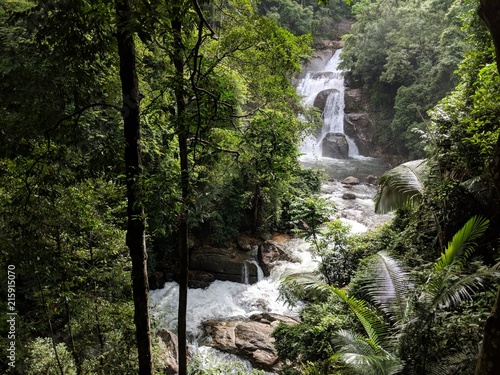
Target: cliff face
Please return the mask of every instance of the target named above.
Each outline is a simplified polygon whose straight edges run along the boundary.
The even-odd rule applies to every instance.
[[[345,86],[344,101],[345,105],[344,112],[344,130],[345,134],[354,140],[358,148],[361,155],[368,156],[379,156],[376,150],[375,139],[374,135],[375,127],[373,122],[368,112],[369,106],[368,98],[361,88],[357,87],[347,72],[345,79]]]

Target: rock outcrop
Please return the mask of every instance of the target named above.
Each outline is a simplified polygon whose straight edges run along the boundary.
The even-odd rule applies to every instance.
[[[326,90],[320,91],[315,98],[313,105],[315,107],[321,110],[322,111],[325,109],[326,103],[330,95],[338,94],[339,92],[338,90],[334,89],[328,89]],[[314,74],[320,75],[331,74],[335,74],[331,72],[319,72],[321,73],[316,73]],[[317,77],[320,78],[321,76]]]
[[[344,94],[344,102],[345,106],[344,109],[344,113],[348,114],[351,113],[361,113],[366,111],[366,106],[362,94],[361,89],[354,89],[346,88]]]
[[[348,157],[349,147],[345,135],[341,133],[327,133],[322,141],[322,156],[327,157],[338,159],[347,159]]]
[[[213,280],[217,280],[239,282],[245,282],[246,276],[248,283],[252,284],[258,282],[258,274],[257,265],[253,263],[254,257],[251,251],[244,251],[237,248],[223,248],[201,247],[192,250],[190,260],[191,281],[190,287],[207,287]]]
[[[170,331],[165,329],[160,329],[157,333],[158,344],[161,351],[159,360],[163,369],[163,373],[167,375],[174,375],[178,373],[178,364],[177,360],[178,356],[178,340],[176,335]]]
[[[347,192],[342,195],[342,198],[345,200],[352,200],[356,199],[356,195],[353,193],[351,193]]]
[[[250,361],[254,367],[268,371],[276,372],[280,369],[277,353],[274,347],[274,338],[270,336],[272,332],[280,322],[287,324],[294,324],[298,322],[297,320],[277,314],[263,313],[252,315],[249,320],[210,320],[203,323],[204,331],[210,339],[206,344],[222,351],[240,356]]]
[[[347,185],[358,185],[360,183],[359,179],[353,176],[349,176],[342,180],[341,183]]]
[[[371,156],[374,149],[374,144],[373,140],[374,134],[374,127],[367,113],[347,113],[344,117],[344,130],[345,134],[354,140],[361,155]]]
[[[291,253],[287,251],[285,246],[275,241],[271,240],[267,240],[259,246],[258,254],[258,258],[259,264],[262,269],[265,276],[269,276],[271,271],[274,267],[278,261],[283,260],[291,262],[298,261],[292,255]]]

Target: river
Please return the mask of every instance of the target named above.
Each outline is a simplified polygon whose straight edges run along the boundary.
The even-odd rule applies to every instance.
[[[389,215],[374,215],[373,197],[377,187],[368,184],[350,185],[342,184],[340,180],[352,175],[362,181],[369,175],[381,176],[388,168],[380,159],[365,157],[359,154],[353,140],[349,139],[349,159],[333,159],[320,156],[322,137],[329,132],[343,133],[343,73],[338,70],[339,50],[322,64],[315,64],[317,71],[309,71],[296,86],[306,102],[311,103],[317,93],[325,88],[335,88],[335,92],[324,111],[324,126],[318,137],[310,137],[305,140],[301,149],[303,153],[300,160],[304,167],[308,168],[312,167],[324,169],[329,177],[322,187],[322,196],[331,201],[337,208],[338,214],[344,222],[352,226],[352,232],[359,233],[374,227],[390,219]],[[202,322],[211,319],[247,318],[253,314],[265,311],[290,316],[298,316],[301,306],[291,307],[279,299],[278,288],[280,281],[284,274],[292,272],[310,272],[316,269],[318,262],[309,251],[309,245],[300,239],[292,239],[286,243],[286,247],[300,260],[296,263],[282,262],[272,270],[270,277],[262,278],[253,285],[223,281],[215,281],[207,289],[190,289],[188,295],[188,310],[187,329],[192,351],[198,353],[207,367],[214,367],[219,361],[234,360],[235,357],[221,353],[204,345],[204,335],[202,329]],[[174,282],[168,282],[163,289],[151,291],[150,296],[153,322],[155,326],[168,329],[175,332],[177,327],[178,285]],[[344,199],[346,191],[354,195],[356,199]],[[241,361],[247,369],[251,369],[249,362]],[[327,71],[333,74],[314,74]]]

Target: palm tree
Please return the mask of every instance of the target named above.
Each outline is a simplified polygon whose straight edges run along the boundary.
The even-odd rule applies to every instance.
[[[398,166],[385,173],[379,180],[379,191],[375,197],[375,213],[386,213],[399,208],[407,206],[411,206],[420,201],[424,192],[425,182],[427,181],[429,173],[428,162],[425,158],[404,163]]]
[[[349,295],[345,290],[326,284],[313,275],[290,275],[282,282],[295,290],[299,290],[305,295],[318,298],[334,295],[347,304],[364,328],[363,334],[345,330],[338,331],[336,337],[337,352],[333,355],[332,360],[340,360],[355,374],[397,374],[403,372],[421,374],[432,373],[432,364],[427,363],[427,353],[414,344],[431,336],[435,315],[438,311],[455,307],[472,299],[475,293],[486,288],[491,280],[500,276],[496,270],[482,268],[471,274],[464,273],[467,262],[474,250],[477,241],[488,228],[489,220],[474,216],[457,232],[433,267],[428,270],[428,277],[424,283],[418,284],[411,276],[402,263],[385,252],[380,252],[369,258],[362,276],[358,278],[358,285],[362,285],[363,300]],[[464,357],[460,352],[454,359]]]

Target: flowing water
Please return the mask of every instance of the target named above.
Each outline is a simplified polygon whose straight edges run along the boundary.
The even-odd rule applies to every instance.
[[[326,59],[321,63],[316,62],[297,84],[297,91],[303,98],[304,104],[313,105],[316,95],[325,90],[332,90],[327,98],[325,107],[322,115],[323,125],[317,136],[309,135],[303,142],[300,149],[302,154],[300,160],[303,166],[324,169],[331,178],[342,179],[348,176],[353,176],[362,180],[369,175],[381,176],[388,168],[386,163],[381,159],[360,155],[354,140],[346,136],[349,147],[349,159],[334,159],[322,156],[322,140],[327,133],[344,133],[344,72],[338,68],[342,49],[338,49],[331,57]]]
[[[277,313],[288,316],[297,316],[302,306],[290,307],[278,298],[278,289],[279,283],[283,276],[290,273],[311,272],[317,268],[317,260],[313,258],[309,250],[309,244],[299,239],[293,239],[287,242],[286,246],[299,261],[298,263],[280,262],[273,268],[269,277],[264,278],[262,271],[259,266],[259,281],[251,285],[226,281],[215,281],[207,289],[190,289],[188,293],[188,308],[187,331],[192,350],[197,351],[202,358],[206,360],[208,366],[215,360],[221,360],[234,359],[235,357],[224,354],[203,345],[203,339],[202,322],[213,319],[242,318],[247,318],[256,313],[263,312]],[[152,320],[157,328],[166,328],[176,333],[177,327],[178,293],[179,289],[177,282],[169,282],[161,289],[150,291],[150,301],[152,313]],[[242,361],[248,369],[249,363]]]
[[[373,200],[375,186],[363,184],[349,187],[336,180],[351,176],[362,179],[368,175],[382,175],[387,168],[383,162],[377,159],[360,156],[353,141],[349,139],[349,159],[342,160],[321,157],[321,139],[328,132],[343,133],[344,101],[344,84],[343,73],[338,68],[340,57],[340,49],[330,59],[317,70],[308,72],[298,85],[297,90],[303,96],[305,103],[312,104],[318,92],[327,89],[334,89],[327,99],[323,117],[324,125],[318,137],[310,137],[303,142],[301,162],[306,167],[322,168],[328,173],[331,181],[325,182],[322,188],[322,196],[333,202],[337,208],[338,214],[344,222],[352,226],[352,232],[362,232],[388,220],[390,215],[375,215]],[[292,316],[298,316],[301,305],[292,308],[279,299],[278,286],[283,275],[290,273],[315,271],[319,260],[313,258],[309,250],[309,245],[300,239],[292,239],[286,243],[286,247],[301,262],[295,263],[281,262],[271,271],[271,275],[265,278],[259,266],[259,281],[252,285],[248,285],[248,269],[246,264],[242,266],[242,283],[223,281],[215,281],[207,289],[190,289],[188,293],[188,308],[187,329],[191,347],[209,368],[215,361],[234,360],[234,356],[222,353],[203,345],[202,322],[213,319],[244,318],[260,312],[269,312]],[[159,328],[165,328],[175,332],[177,328],[178,284],[170,281],[163,289],[155,290],[150,293],[153,322]],[[356,199],[347,200],[342,197],[347,192],[354,194]],[[251,369],[250,363],[243,361],[245,367]]]
[[[311,135],[302,143],[301,152],[308,157],[320,157],[322,141],[324,137],[327,133],[339,133],[344,134],[344,92],[345,92],[343,71],[338,68],[340,61],[341,48],[334,53],[334,55],[324,65],[315,68],[320,70],[309,71],[299,82],[297,86],[297,93],[303,97],[303,102],[308,105],[313,105],[316,96],[322,91],[329,90],[322,116],[323,126],[320,133],[317,137]],[[359,152],[354,140],[347,136],[346,137],[349,147],[349,157],[359,157]]]

